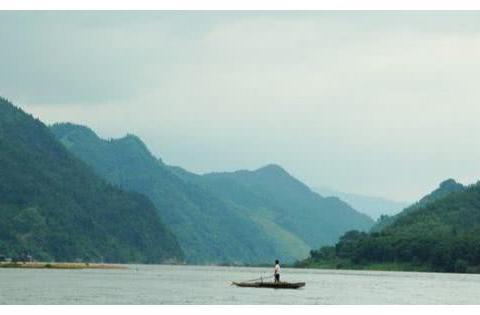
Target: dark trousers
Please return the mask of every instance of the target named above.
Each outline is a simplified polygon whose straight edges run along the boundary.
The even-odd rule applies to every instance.
[[[275,282],[280,282],[280,274],[276,274],[274,275],[275,277]]]

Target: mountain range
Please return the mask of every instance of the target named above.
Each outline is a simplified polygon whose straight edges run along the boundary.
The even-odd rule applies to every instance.
[[[51,130],[70,152],[90,166],[98,175],[122,189],[135,191],[146,195],[152,200],[159,213],[178,240],[188,263],[257,263],[269,262],[276,257],[288,262],[307,256],[311,248],[335,242],[340,235],[351,229],[368,230],[373,224],[373,220],[357,211],[338,198],[324,198],[314,192],[277,165],[268,165],[253,171],[244,170],[235,172],[198,175],[181,168],[167,165],[150,153],[146,146],[138,137],[131,134],[119,139],[103,140],[87,127],[67,123],[51,125]]]
[[[137,263],[252,264],[267,263],[279,257],[285,263],[309,257],[297,262],[297,266],[312,267],[417,270],[452,272],[480,272],[480,183],[465,186],[450,178],[440,183],[439,187],[412,205],[393,215],[382,215],[375,225],[373,220],[337,197],[322,197],[278,165],[270,164],[255,170],[195,174],[177,166],[168,165],[154,155],[138,137],[131,134],[119,139],[102,139],[87,127],[66,123],[47,126],[0,97],[0,252],[1,256],[20,257],[30,253],[36,260],[57,261],[100,261],[122,263]]]

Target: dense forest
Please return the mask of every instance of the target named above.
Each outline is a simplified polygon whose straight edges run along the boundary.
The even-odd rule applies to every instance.
[[[244,171],[233,173],[198,175],[177,167],[168,166],[152,155],[138,137],[130,135],[120,139],[105,140],[100,138],[89,128],[68,123],[51,125],[51,130],[70,151],[89,165],[100,175],[115,185],[146,194],[153,201],[159,212],[178,239],[189,263],[261,263],[270,262],[273,256],[289,263],[306,256],[313,245],[333,243],[343,233],[351,229],[368,230],[374,222],[368,217],[359,213],[337,198],[323,198],[313,192],[278,166],[268,166],[252,172]]]
[[[91,261],[156,263],[168,261],[183,261],[183,254],[174,236],[162,222],[155,208],[148,198],[135,192],[126,192],[109,184],[94,173],[88,166],[68,152],[43,123],[15,107],[7,100],[0,98],[0,254],[13,258],[32,255],[35,260],[56,261]]]
[[[312,252],[308,259],[298,262],[296,266],[314,267],[390,269],[411,270],[423,270],[445,272],[480,272],[480,183],[466,187],[450,179],[441,184],[438,189],[424,198],[416,204],[406,209],[387,224],[369,233],[354,231],[349,231],[342,236],[335,246],[326,246]]]

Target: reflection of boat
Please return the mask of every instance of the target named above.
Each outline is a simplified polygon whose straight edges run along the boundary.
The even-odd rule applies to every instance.
[[[305,286],[305,282],[292,283],[284,282],[280,282],[274,283],[276,282],[232,282],[232,284],[241,287],[265,288],[284,289],[297,289]]]

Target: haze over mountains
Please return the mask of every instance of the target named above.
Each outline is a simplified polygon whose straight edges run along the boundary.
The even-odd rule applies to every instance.
[[[151,154],[143,142],[133,134],[117,140],[102,140],[89,128],[69,124],[56,124],[50,128],[2,98],[0,104],[0,232],[0,253],[9,257],[19,257],[29,254],[40,260],[129,262],[148,263],[174,262],[201,263],[265,263],[277,257],[289,263],[307,256],[310,248],[332,243],[344,232],[351,229],[368,230],[374,222],[337,198],[322,198],[277,165],[269,165],[254,171],[241,171],[232,173],[197,175],[177,167],[168,166]]]
[[[402,202],[390,200],[385,198],[368,196],[338,191],[325,186],[317,186],[312,189],[323,196],[335,196],[343,200],[348,203],[357,210],[368,215],[376,220],[382,215],[393,215],[410,205],[406,202]]]
[[[226,262],[242,262],[265,261],[274,254],[273,245],[265,234],[256,227],[251,225],[236,206],[229,204],[213,195],[207,190],[197,185],[188,184],[173,174],[166,165],[150,154],[143,143],[137,138],[131,135],[117,140],[106,141],[96,136],[94,132],[87,128],[70,124],[53,125],[51,129],[70,151],[91,166],[98,174],[114,184],[126,189],[145,193],[155,204],[160,214],[166,221],[177,237],[188,254],[187,258],[189,262],[201,263]]]
[[[352,226],[356,226],[361,230],[365,230],[372,221],[368,216],[361,214],[339,199],[334,197],[325,198],[311,191],[306,185],[294,178],[279,166],[271,164],[255,171],[244,170],[233,172],[207,174],[202,177],[207,180],[207,185],[224,197],[255,211],[256,216],[262,215],[267,218],[274,214],[273,220],[302,238],[310,246],[320,243],[333,243],[343,231],[348,230]]]
[[[13,257],[29,254],[40,260],[125,262],[148,263],[181,262],[204,264],[234,263],[243,264],[269,263],[273,257],[288,263],[309,256],[300,266],[326,266],[332,268],[372,268],[458,272],[480,272],[480,184],[465,186],[452,179],[444,180],[438,188],[396,215],[383,217],[373,226],[374,221],[337,197],[321,197],[278,165],[271,164],[252,171],[246,170],[198,175],[179,167],[166,165],[162,160],[152,155],[144,143],[134,135],[108,140],[101,139],[89,128],[68,123],[54,125],[49,128],[4,99],[0,100],[0,254]]]
[[[244,171],[198,175],[177,167],[168,166],[151,154],[140,139],[132,135],[119,139],[105,140],[100,138],[89,128],[71,124],[56,124],[51,127],[52,131],[68,150],[91,166],[97,173],[111,183],[123,188],[143,193],[153,201],[161,216],[177,237],[186,256],[188,262],[199,263],[248,263],[269,262],[274,256],[286,261],[292,261],[306,256],[311,248],[324,244],[331,244],[344,232],[351,229],[367,230],[374,223],[369,217],[358,212],[337,198],[324,198],[313,192],[306,186],[277,165],[269,165],[254,171]]]

